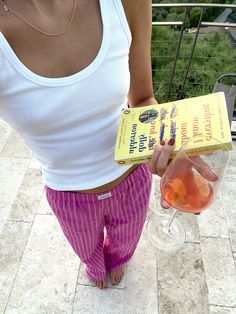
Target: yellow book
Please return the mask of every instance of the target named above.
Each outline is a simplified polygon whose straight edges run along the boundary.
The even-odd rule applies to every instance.
[[[132,108],[128,108],[123,111],[120,118],[115,150],[115,161],[120,165],[148,162],[151,158],[155,145],[162,140],[168,140],[175,137],[175,147],[171,157],[172,159],[176,153],[184,142],[190,137],[200,135],[205,135],[206,141],[197,144],[187,153],[193,155],[203,154],[215,150],[219,147],[219,140],[229,150],[233,149],[231,134],[228,118],[227,109],[224,93],[220,92],[203,96],[190,98],[162,104]]]

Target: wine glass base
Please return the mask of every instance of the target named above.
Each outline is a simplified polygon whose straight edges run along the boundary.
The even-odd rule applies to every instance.
[[[147,225],[148,235],[150,240],[156,247],[158,249],[166,251],[173,251],[177,250],[182,247],[185,241],[185,231],[182,225],[177,219],[173,219],[173,220],[169,229],[169,231],[165,228],[169,220],[170,216],[168,215],[163,215],[159,216],[153,217],[148,221]]]

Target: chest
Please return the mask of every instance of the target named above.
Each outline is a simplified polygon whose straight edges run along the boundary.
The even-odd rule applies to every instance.
[[[76,127],[85,122],[91,127],[101,119],[101,123],[108,115],[115,122],[120,112],[126,105],[126,98],[129,88],[130,77],[129,68],[129,51],[130,45],[124,32],[119,19],[113,11],[109,13],[113,18],[104,20],[103,25],[98,17],[97,22],[89,31],[93,33],[97,32],[96,36],[91,34],[91,39],[86,37],[83,31],[88,31],[84,23],[80,30],[81,34],[71,33],[71,38],[68,33],[65,39],[61,38],[59,43],[51,39],[42,38],[38,37],[28,41],[25,35],[20,32],[18,37],[5,36],[15,53],[9,47],[6,41],[0,35],[0,57],[2,68],[0,79],[0,116],[18,131],[36,136],[44,134],[46,125],[48,132],[56,133],[60,131],[61,125],[65,126]],[[85,52],[84,46],[89,47],[92,52],[89,57]],[[25,69],[24,63],[31,71]],[[24,40],[23,48],[20,43]],[[102,124],[103,130],[107,128]],[[16,54],[20,61],[16,59]],[[102,38],[102,47],[100,47]]]
[[[24,65],[33,72],[39,75],[52,78],[69,76],[82,70],[88,66],[96,57],[99,51],[101,45],[103,34],[103,25],[100,7],[98,1],[92,1],[93,5],[90,7],[89,14],[85,8],[81,7],[77,10],[72,23],[70,27],[65,34],[58,36],[47,36],[31,28],[18,18],[13,16],[10,18],[14,21],[8,24],[11,26],[5,29],[4,35],[17,56]],[[43,24],[42,29],[50,31],[50,25]],[[58,30],[62,29],[59,23]]]

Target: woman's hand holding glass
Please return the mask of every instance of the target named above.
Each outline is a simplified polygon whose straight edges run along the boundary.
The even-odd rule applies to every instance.
[[[219,141],[215,140],[215,145],[218,145],[218,149],[206,154],[197,156],[188,156],[190,148],[195,147],[196,143],[204,138],[198,136],[190,139],[183,145],[173,160],[169,163],[168,159],[173,149],[168,143],[163,145],[157,145],[154,151],[152,159],[148,165],[151,172],[161,176],[160,186],[161,194],[161,205],[165,208],[173,207],[175,210],[170,218],[168,215],[160,215],[157,217],[152,217],[148,224],[150,238],[158,248],[165,250],[175,250],[182,246],[185,240],[185,232],[181,224],[174,217],[176,214],[177,210],[192,213],[200,213],[212,204],[216,196],[218,188],[229,160],[229,153]]]

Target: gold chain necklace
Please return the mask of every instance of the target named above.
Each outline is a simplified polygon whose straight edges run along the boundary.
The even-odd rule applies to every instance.
[[[32,28],[37,31],[45,35],[50,36],[58,36],[63,34],[68,30],[71,25],[75,14],[76,8],[76,0],[73,0],[73,8],[71,16],[69,22],[64,30],[57,33],[51,33],[45,32],[41,30],[33,25],[23,17],[20,15],[6,4],[6,2],[2,0],[0,0],[0,2],[5,10],[6,11],[10,11],[19,18],[25,23]]]

